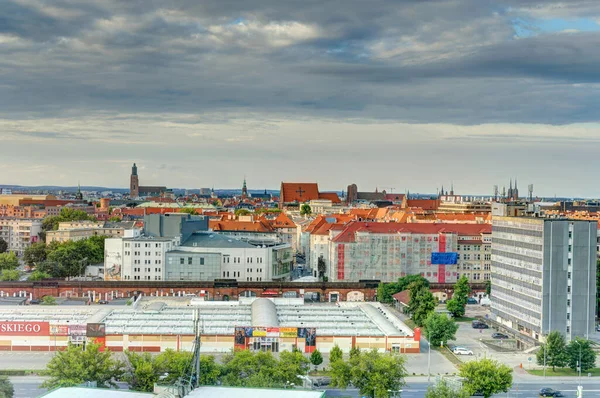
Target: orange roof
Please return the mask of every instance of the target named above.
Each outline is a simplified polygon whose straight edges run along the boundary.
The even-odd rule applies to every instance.
[[[407,202],[407,206],[410,207],[419,207],[423,209],[424,210],[436,210],[439,206],[440,201],[436,199],[408,199]]]
[[[338,204],[342,202],[336,192],[320,192],[319,195],[319,199],[322,199],[331,200],[333,204]]]
[[[276,228],[295,228],[296,226],[295,224],[286,213],[279,213],[279,214],[275,219],[270,222],[273,227]]]
[[[281,182],[280,198],[280,202],[285,203],[289,203],[294,202],[303,203],[312,200],[319,199],[319,192],[317,183],[289,183]]]
[[[256,232],[274,232],[274,230],[268,222],[264,221],[256,221],[252,222],[248,221],[226,220],[209,220],[209,228],[215,231],[233,231]]]

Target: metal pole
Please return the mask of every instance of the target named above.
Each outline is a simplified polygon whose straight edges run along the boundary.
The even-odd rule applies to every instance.
[[[430,383],[430,378],[431,374],[430,369],[430,354],[431,344],[429,340],[428,343],[428,383]]]
[[[547,343],[545,344],[544,345],[544,378],[546,378],[546,347]]]

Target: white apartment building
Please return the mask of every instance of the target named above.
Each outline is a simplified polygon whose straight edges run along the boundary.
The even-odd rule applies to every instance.
[[[18,219],[2,218],[0,221],[0,237],[8,243],[8,251],[12,251],[19,256],[23,255],[25,249],[29,247],[33,243],[38,241],[39,235],[42,231],[42,221],[38,219]]]
[[[106,239],[105,244],[105,271],[104,280],[151,281],[164,280],[164,269],[166,258],[166,253],[176,247],[178,238],[171,238],[139,236],[140,237],[120,238],[114,238]]]

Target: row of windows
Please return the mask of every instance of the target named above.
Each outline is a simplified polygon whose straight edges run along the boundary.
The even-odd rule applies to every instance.
[[[193,261],[193,257],[187,257],[187,263],[188,265],[192,265]],[[183,265],[184,265],[186,261],[185,258],[181,257],[180,258],[180,264]],[[200,265],[204,265],[205,264],[205,260],[202,256],[199,260],[200,260]]]
[[[163,270],[160,268],[156,268],[155,267],[154,272],[159,273]],[[141,270],[141,268],[134,268],[133,271],[136,272],[142,272]],[[143,272],[151,272],[151,268],[144,268],[144,270]]]
[[[228,271],[223,271],[223,277],[230,277],[230,272]],[[240,277],[240,272],[238,271],[233,271],[233,277]]]
[[[138,275],[134,275],[133,280],[146,280],[151,280],[151,276],[144,276],[143,279],[142,278],[142,277]],[[154,280],[161,280],[161,276],[156,276],[155,275]],[[131,279],[130,276],[125,276],[125,278],[123,279],[129,280]]]
[[[147,248],[149,248],[154,247],[151,245],[154,245],[155,248],[160,248],[162,247],[162,243],[153,243],[155,244],[149,243],[144,243],[144,247]],[[134,243],[134,248],[139,248],[141,247],[141,243]],[[126,249],[127,248],[131,247],[131,243],[127,242],[125,244]]]
[[[241,257],[235,257],[225,256],[223,259],[223,263],[229,263],[231,262],[231,258],[233,258],[233,263],[240,264],[241,264]],[[257,257],[256,259],[256,263],[260,264],[264,263],[264,259],[261,257]],[[253,261],[254,261],[252,257],[247,257],[247,263],[253,263]]]
[[[254,278],[250,277],[245,278],[248,280],[246,281],[253,281],[253,279]],[[256,281],[262,281],[262,277],[258,277],[257,276]]]

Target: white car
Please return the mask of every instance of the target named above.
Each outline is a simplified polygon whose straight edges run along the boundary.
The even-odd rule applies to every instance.
[[[466,348],[460,347],[456,347],[453,349],[453,353],[456,355],[473,355],[473,351]]]

